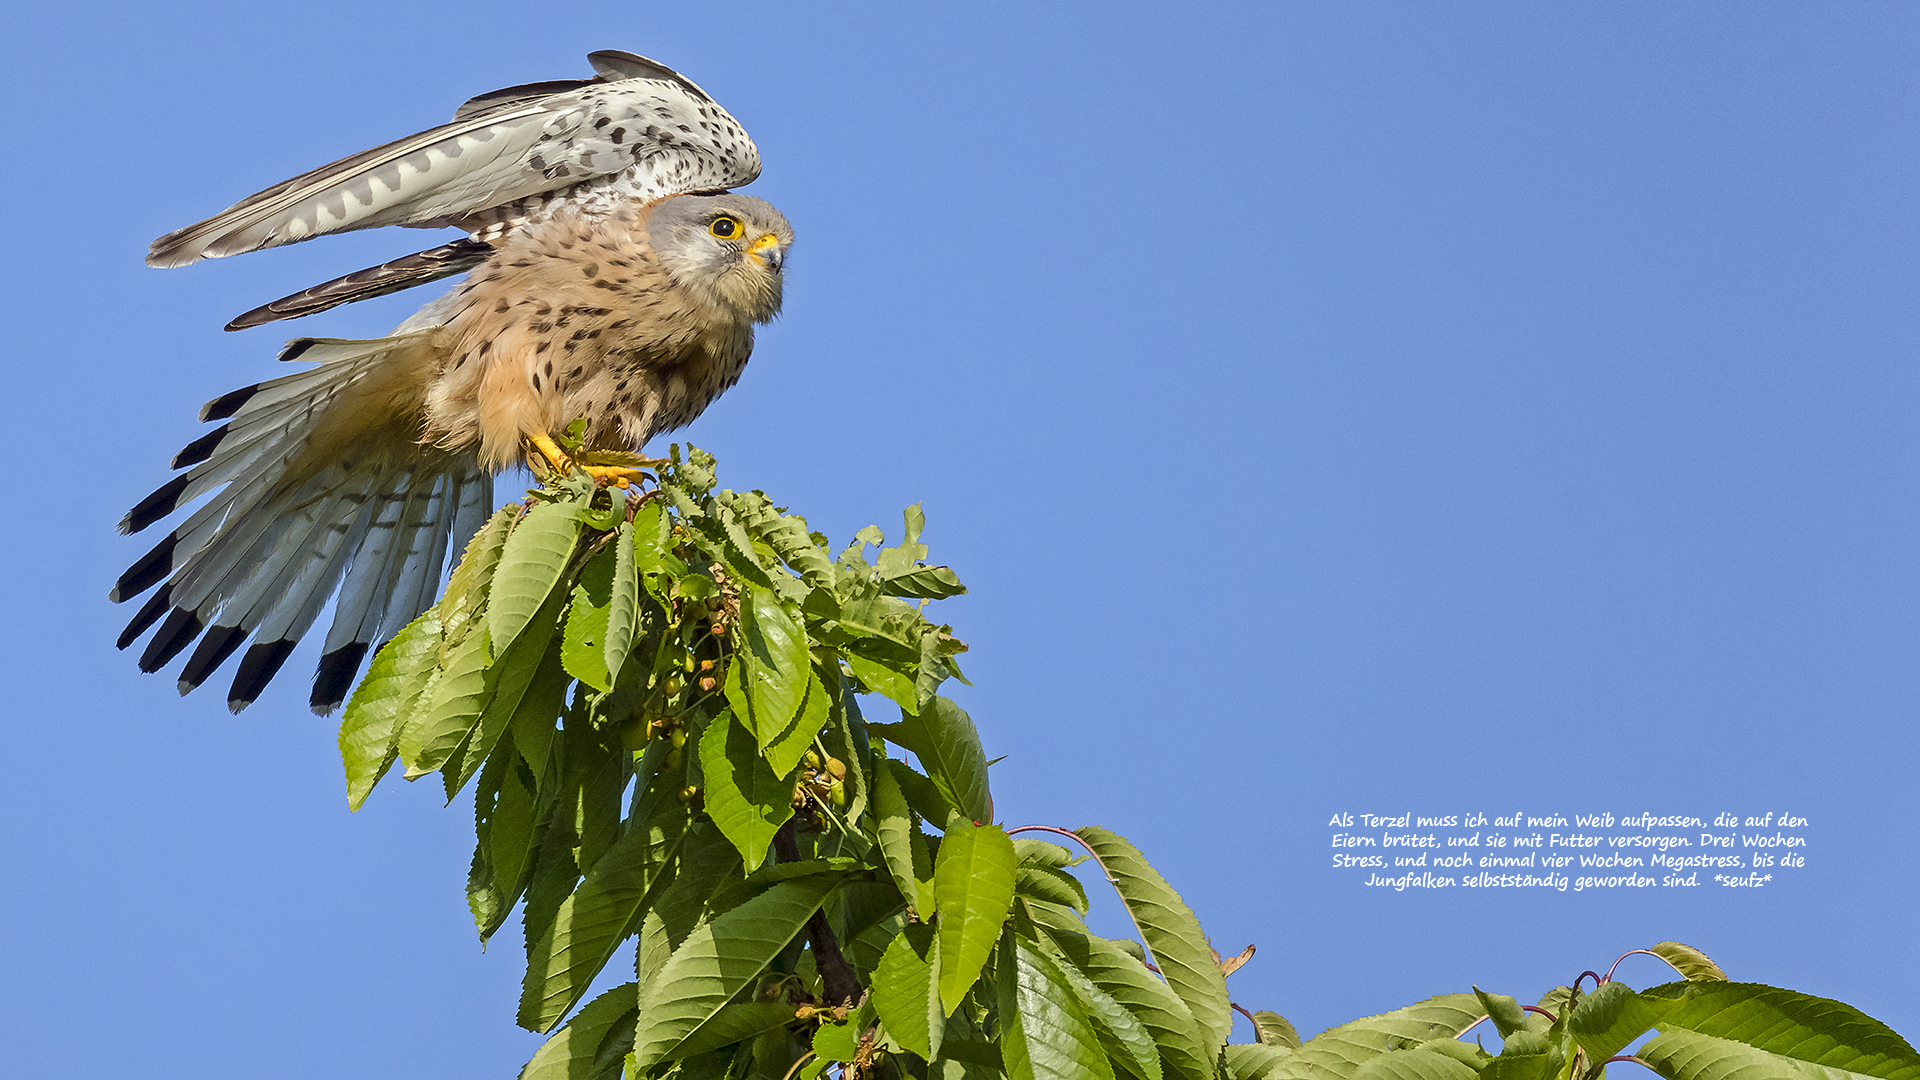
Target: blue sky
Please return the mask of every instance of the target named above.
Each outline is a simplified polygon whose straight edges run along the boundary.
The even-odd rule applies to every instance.
[[[511,1076],[538,1041],[512,1027],[518,947],[476,948],[462,902],[472,811],[398,784],[347,815],[330,722],[305,712],[312,644],[241,718],[110,649],[127,612],[105,603],[107,584],[146,547],[112,531],[123,509],[161,482],[202,401],[266,376],[286,335],[378,336],[419,300],[391,297],[282,329],[221,334],[227,317],[298,287],[423,246],[422,237],[372,232],[164,273],[140,265],[147,241],[289,174],[441,121],[469,95],[523,81],[584,76],[590,49],[636,50],[689,73],[749,127],[767,165],[750,191],[779,205],[797,229],[787,303],[740,384],[684,435],[719,455],[726,484],[762,488],[837,539],[923,501],[931,546],[974,590],[945,606],[975,685],[954,692],[980,725],[1007,823],[1104,824],[1135,840],[1196,909],[1222,951],[1261,946],[1230,986],[1237,1002],[1286,1014],[1304,1033],[1473,983],[1527,997],[1665,938],[1699,945],[1736,976],[1841,998],[1920,1037],[1914,871],[1920,434],[1916,322],[1917,14],[1898,5],[1658,4],[973,5],[934,8],[612,5],[588,13],[505,4],[171,5],[75,3],[18,15],[7,51],[7,290],[17,492],[4,542],[17,614],[3,625],[11,694],[0,971],[0,1072],[27,1077]],[[1327,866],[1333,812],[1641,812],[1805,815],[1809,865],[1762,888],[1512,895],[1373,891]],[[1666,978],[1644,957],[1621,969],[1636,987]]]

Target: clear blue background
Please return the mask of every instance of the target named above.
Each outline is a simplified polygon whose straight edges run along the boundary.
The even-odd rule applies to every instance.
[[[1916,1037],[1917,682],[1916,68],[1920,15],[1903,5],[1712,3],[941,6],[405,4],[181,4],[71,3],[13,16],[5,49],[6,364],[14,491],[6,536],[7,781],[0,788],[0,1073],[25,1077],[510,1077],[539,1041],[511,1025],[521,960],[509,933],[482,955],[462,903],[472,811],[396,782],[347,815],[330,721],[304,709],[311,643],[251,711],[229,718],[217,689],[184,699],[110,646],[128,611],[105,603],[107,585],[149,542],[113,534],[122,510],[161,482],[202,401],[270,375],[284,336],[383,334],[422,297],[393,297],[295,325],[222,335],[225,319],[269,298],[432,242],[419,234],[362,234],[164,273],[140,265],[147,241],[287,175],[442,120],[468,95],[523,81],[583,76],[591,48],[651,54],[696,78],[753,131],[768,167],[751,191],[781,206],[798,230],[787,308],[740,384],[686,435],[718,454],[730,485],[763,488],[838,539],[924,500],[932,548],[974,591],[941,607],[971,648],[958,697],[981,725],[1005,821],[1108,825],[1137,842],[1184,894],[1223,950],[1262,949],[1231,984],[1236,1001],[1285,1013],[1305,1032],[1474,983],[1528,997],[1664,938],[1696,943],[1737,976],[1843,998]],[[1808,867],[1761,890],[1440,894],[1370,890],[1327,868],[1333,812],[1638,812],[1807,815]],[[1643,957],[1621,970],[1638,987],[1667,977]]]

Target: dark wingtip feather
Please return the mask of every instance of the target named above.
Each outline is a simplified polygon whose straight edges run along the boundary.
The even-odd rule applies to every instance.
[[[179,680],[180,689],[183,694],[198,686],[210,675],[245,641],[250,631],[244,627],[216,625],[209,628],[182,670]]]
[[[223,329],[232,332],[281,320],[305,317],[345,304],[389,294],[456,274],[482,263],[494,252],[491,244],[464,238],[339,277],[249,310],[231,320]],[[282,360],[293,360],[312,342],[308,340],[282,355]]]
[[[259,642],[252,646],[244,656],[229,693],[228,704],[231,711],[237,714],[256,699],[284,663],[296,644],[294,640],[283,639],[270,642]]]
[[[280,300],[254,308],[237,316],[222,328],[225,332],[233,332],[292,317],[281,312],[278,307]]]
[[[312,711],[319,715],[326,715],[341,705],[363,658],[368,650],[368,642],[352,642],[322,656],[319,664],[310,701]]]
[[[144,499],[129,511],[119,524],[119,531],[123,534],[136,533],[170,514],[178,507],[180,496],[191,480],[191,474],[183,474],[175,477]]]
[[[314,345],[318,343],[318,339],[312,338],[300,338],[288,342],[276,359],[283,362],[296,360]]]
[[[122,632],[116,642],[116,649],[124,650],[161,616],[170,607],[171,595],[171,585],[166,585],[156,592],[139,611]]]
[[[223,425],[189,444],[176,454],[171,463],[171,469],[180,469],[203,462],[209,458],[214,450],[229,432],[231,425]]]
[[[167,663],[198,636],[205,624],[191,610],[176,608],[171,611],[142,654],[138,665],[143,672],[152,673]]]
[[[207,403],[200,412],[200,420],[204,422],[229,418],[235,414],[242,405],[259,391],[259,384],[232,391]]]
[[[120,576],[108,595],[111,602],[120,603],[137,595],[165,578],[173,569],[173,557],[179,536],[171,533]]]

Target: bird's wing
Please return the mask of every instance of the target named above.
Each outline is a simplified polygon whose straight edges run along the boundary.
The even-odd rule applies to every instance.
[[[737,121],[690,81],[662,65],[631,54],[609,51],[591,54],[596,79],[529,84],[481,95],[462,106],[452,122],[351,156],[260,191],[215,216],[155,240],[146,259],[151,266],[170,267],[291,243],[325,234],[389,225],[436,227],[456,223],[498,206],[606,177],[621,177],[641,199],[750,183],[759,173],[758,151]]]
[[[486,243],[464,238],[355,272],[303,290],[248,311],[230,321],[224,328],[232,332],[280,320],[308,316],[348,303],[396,292],[467,271],[485,261],[494,249]]]

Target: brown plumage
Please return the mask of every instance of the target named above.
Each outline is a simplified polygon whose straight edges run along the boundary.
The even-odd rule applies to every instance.
[[[425,399],[424,439],[449,449],[478,443],[481,463],[497,469],[518,458],[526,437],[561,429],[573,418],[586,418],[588,446],[636,450],[656,433],[685,425],[736,381],[753,347],[753,324],[772,318],[780,302],[779,266],[792,233],[779,213],[757,198],[680,196],[644,208],[601,216],[565,214],[512,234],[452,298],[460,307],[445,320],[442,366]],[[726,241],[710,236],[714,221],[738,223],[741,234],[733,262],[706,260],[702,245],[721,250]],[[681,271],[676,277],[656,251],[654,234]]]
[[[182,693],[198,685],[251,637],[228,700],[235,712],[255,698],[337,590],[338,597],[311,699],[316,712],[338,706],[367,652],[433,602],[450,551],[481,524],[492,505],[490,473],[523,461],[530,447],[584,418],[589,448],[638,451],[655,435],[687,424],[739,378],[753,347],[753,327],[777,315],[791,227],[767,202],[735,193],[657,193],[662,186],[758,172],[757,156],[733,120],[681,76],[629,54],[599,53],[599,80],[518,88],[474,99],[452,124],[298,177],[155,243],[155,261],[175,264],[377,223],[481,222],[473,237],[318,286],[235,320],[246,325],[323,309],[474,267],[464,282],[379,340],[298,339],[281,356],[318,366],[222,396],[202,410],[202,419],[229,421],[180,452],[173,467],[188,469],[130,511],[121,530],[138,531],[204,494],[212,497],[118,580],[110,596],[118,602],[160,585],[119,640],[122,648],[160,622],[140,661],[151,672],[197,641],[179,680]],[[669,107],[688,111],[709,143],[649,127],[631,136],[595,114],[662,116]],[[535,181],[561,158],[600,166],[632,159],[627,171],[538,191]],[[512,197],[509,203],[456,206],[448,193],[479,176]],[[556,144],[546,133],[564,120],[593,133],[585,149]],[[475,146],[524,143],[521,167],[476,153]],[[381,174],[403,152],[414,169]]]

